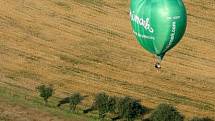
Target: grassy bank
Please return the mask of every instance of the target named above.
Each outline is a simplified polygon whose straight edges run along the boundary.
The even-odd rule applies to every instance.
[[[82,112],[82,107],[78,107],[80,108],[75,112],[70,112],[67,107],[60,108],[56,107],[57,101],[60,100],[56,97],[52,97],[49,101],[48,106],[45,106],[43,101],[41,98],[34,96],[32,96],[32,92],[27,91],[27,90],[16,88],[12,87],[14,88],[3,87],[1,84],[0,87],[0,105],[1,105],[5,102],[9,105],[16,106],[20,106],[26,109],[26,110],[31,109],[33,109],[39,112],[48,112],[50,116],[54,116],[59,118],[63,120],[78,121],[97,121],[98,119],[97,115],[95,114],[96,112],[90,114],[84,115]],[[5,117],[0,115],[0,120],[3,121],[9,121],[12,119],[8,119]],[[6,106],[5,108],[7,108]],[[25,116],[24,114],[23,116]]]

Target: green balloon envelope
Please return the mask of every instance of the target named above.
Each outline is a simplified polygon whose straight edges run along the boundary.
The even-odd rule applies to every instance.
[[[181,39],[186,29],[187,19],[185,6],[181,0],[131,0],[130,9],[130,19],[133,30],[133,32],[141,46],[151,53],[157,55],[158,59],[162,60],[166,52],[175,46]]]

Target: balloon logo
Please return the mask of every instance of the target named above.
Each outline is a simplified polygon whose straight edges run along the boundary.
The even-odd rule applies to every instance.
[[[180,41],[184,34],[186,29],[187,21],[186,9],[182,1],[183,0],[131,0],[130,9],[130,19],[133,32],[136,37],[137,40],[141,46],[149,52],[155,55],[158,61],[156,65],[155,66],[156,68],[160,68],[160,63],[162,60],[166,52],[172,48]]]

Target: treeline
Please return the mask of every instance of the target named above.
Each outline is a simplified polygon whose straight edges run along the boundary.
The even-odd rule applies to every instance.
[[[147,121],[184,121],[185,119],[184,115],[177,111],[177,110],[174,106],[167,104],[161,104],[159,105],[153,110],[146,107],[141,104],[140,101],[128,96],[122,97],[110,96],[103,92],[96,94],[95,98],[92,105],[86,109],[82,110],[84,114],[88,113],[92,111],[98,111],[98,115],[100,120],[102,121],[108,117],[113,121],[119,120],[132,121],[138,120]],[[60,100],[56,106],[59,107],[65,104],[69,104],[70,111],[73,112],[76,110],[77,105],[81,104],[81,102],[88,96],[84,96],[79,93],[74,93],[69,96],[64,98],[65,99]],[[39,94],[39,96],[43,98],[45,105],[49,104],[48,103],[48,99],[53,95],[54,91],[52,86],[41,85],[36,88]],[[196,117],[193,117],[190,121],[213,121],[213,120],[207,117],[200,118]]]

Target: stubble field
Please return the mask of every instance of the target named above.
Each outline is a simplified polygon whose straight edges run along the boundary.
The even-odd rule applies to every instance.
[[[30,99],[36,96],[35,87],[43,83],[48,84],[53,84],[56,90],[55,97],[61,98],[72,92],[80,92],[90,96],[82,105],[89,105],[94,94],[102,91],[112,95],[122,96],[126,95],[141,99],[143,105],[152,108],[163,102],[171,103],[175,106],[188,117],[197,116],[215,116],[215,31],[215,0],[184,0],[188,14],[188,24],[186,33],[182,40],[175,48],[168,52],[162,64],[162,68],[161,72],[157,72],[154,68],[154,57],[139,46],[132,33],[129,18],[129,0],[0,0],[0,86],[1,90],[9,90],[18,95],[22,93],[23,97],[27,95]],[[11,104],[3,100],[0,104],[0,111],[4,112],[11,108]],[[48,116],[52,114],[44,114],[41,110],[41,115]],[[26,110],[33,111],[26,106]],[[78,120],[87,120],[86,118],[80,119]],[[27,113],[23,113],[24,118]],[[13,110],[20,109],[15,107]],[[33,115],[34,113],[28,113]]]

